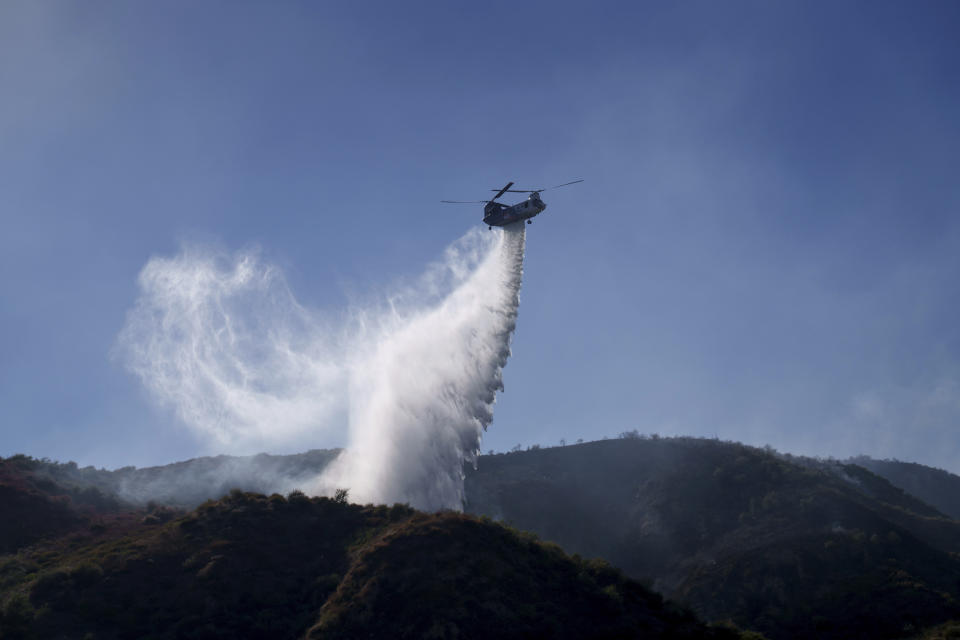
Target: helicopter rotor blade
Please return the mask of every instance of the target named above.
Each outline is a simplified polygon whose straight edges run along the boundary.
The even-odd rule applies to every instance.
[[[511,181],[496,194],[490,201],[497,199],[510,189],[510,188],[515,182]],[[496,191],[493,188],[492,191]]]
[[[555,187],[537,189],[533,190],[523,190],[505,189],[500,192],[497,197],[505,192],[520,193],[539,193],[543,191],[558,188],[560,187],[578,183],[584,181],[584,179],[578,179],[573,181],[554,186]],[[491,189],[491,191],[496,191],[495,189]],[[514,183],[510,183],[511,185]]]

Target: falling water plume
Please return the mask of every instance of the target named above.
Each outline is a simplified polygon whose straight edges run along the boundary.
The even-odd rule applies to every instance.
[[[510,353],[511,336],[516,324],[522,275],[525,234],[523,223],[506,229],[472,273],[437,306],[426,308],[387,330],[352,367],[350,391],[350,444],[341,456],[318,481],[318,488],[327,493],[334,486],[347,486],[359,501],[407,502],[424,509],[462,508],[464,462],[476,462],[484,429],[492,422],[496,390],[502,389],[502,370]]]
[[[141,294],[119,338],[117,352],[157,400],[174,408],[179,418],[216,447],[233,451],[298,446],[309,449],[328,440],[346,416],[349,438],[345,451],[304,490],[329,496],[337,488],[348,488],[354,501],[383,503],[406,502],[423,509],[462,508],[464,462],[476,462],[484,429],[492,422],[496,390],[502,389],[502,369],[510,353],[510,343],[517,316],[524,255],[525,227],[521,223],[491,234],[473,230],[448,249],[443,260],[431,267],[416,285],[393,294],[384,305],[353,312],[351,321],[339,326],[297,303],[279,270],[249,251],[230,256],[192,247],[173,259],[153,258],[140,274]]]

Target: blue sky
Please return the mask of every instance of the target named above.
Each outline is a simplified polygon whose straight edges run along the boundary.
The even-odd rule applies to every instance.
[[[960,82],[960,4],[945,2],[367,3],[256,2],[134,3],[8,2],[0,15],[0,456],[18,452],[109,467],[163,463],[211,452],[110,355],[138,292],[136,276],[151,257],[175,255],[183,243],[203,243],[231,251],[258,246],[264,258],[281,266],[298,301],[331,314],[417,273],[480,220],[479,209],[438,204],[440,199],[477,199],[509,180],[534,188],[583,177],[587,182],[543,195],[550,208],[530,227],[519,323],[501,397],[483,450],[613,436],[624,430],[719,437],[813,455],[898,457],[960,471],[960,180]],[[344,444],[317,439],[316,448]]]

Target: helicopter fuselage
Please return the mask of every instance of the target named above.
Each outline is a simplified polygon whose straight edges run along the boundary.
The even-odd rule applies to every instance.
[[[511,206],[504,205],[493,201],[489,202],[485,205],[483,222],[489,226],[503,226],[520,221],[529,220],[545,210],[546,204],[535,194],[524,201]]]
[[[490,189],[497,192],[495,196],[487,200],[472,201],[450,200],[441,200],[442,203],[455,204],[467,204],[484,203],[484,213],[483,222],[491,228],[495,226],[502,227],[516,223],[532,223],[532,218],[538,215],[546,209],[546,205],[540,197],[540,193],[547,189],[511,189],[515,182],[510,181],[501,189]],[[495,201],[507,192],[514,193],[529,193],[528,199],[510,206]],[[583,179],[578,179],[549,188],[553,189],[583,182]]]

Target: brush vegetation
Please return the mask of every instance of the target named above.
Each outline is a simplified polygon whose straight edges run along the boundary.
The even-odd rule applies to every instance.
[[[775,638],[907,638],[926,628],[960,616],[960,523],[859,465],[782,456],[771,450],[703,439],[642,437],[630,432],[620,439],[483,457],[477,471],[469,470],[466,485],[469,512],[491,515],[555,541],[568,551],[605,558],[633,577],[651,580],[660,593],[688,604],[707,620],[727,619]]]
[[[7,537],[8,552],[0,557],[0,639],[93,638],[400,638],[614,638],[637,637],[688,638],[744,638],[731,628],[705,626],[689,611],[669,602],[603,561],[571,557],[555,545],[491,521],[457,513],[424,514],[405,506],[359,506],[341,499],[309,498],[301,493],[264,495],[237,490],[186,513],[155,506],[131,512],[111,505],[112,520],[84,510],[82,504],[29,490],[30,460],[21,459],[12,464],[27,467],[14,491],[60,506],[53,510],[36,506],[37,519],[52,518],[43,535],[24,544],[17,536]]]
[[[0,638],[241,637],[296,638],[409,637],[735,637],[740,632],[702,625],[697,619],[755,630],[774,640],[798,638],[947,638],[960,636],[960,524],[952,516],[959,478],[944,471],[896,461],[808,459],[717,440],[649,437],[630,432],[615,440],[483,456],[477,469],[466,469],[467,516],[453,513],[421,514],[401,505],[382,507],[350,505],[345,490],[334,499],[308,498],[299,492],[268,496],[239,490],[187,512],[229,482],[262,491],[278,478],[314,477],[337,453],[319,450],[300,455],[202,458],[163,467],[107,471],[16,456],[0,463]],[[144,501],[155,493],[174,508]]]
[[[955,519],[960,519],[960,477],[941,469],[933,468],[924,465],[896,460],[877,460],[864,456],[860,456],[849,461],[871,471]]]

